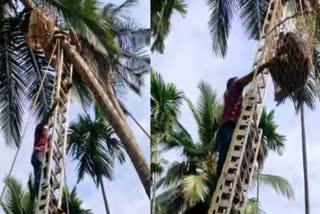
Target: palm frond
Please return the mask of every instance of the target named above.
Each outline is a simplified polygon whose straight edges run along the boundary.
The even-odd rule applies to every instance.
[[[168,185],[176,184],[182,179],[185,174],[186,169],[187,167],[185,162],[180,162],[177,161],[173,162],[167,171],[165,178],[165,183],[163,184]]]
[[[112,137],[114,131],[101,120],[95,121],[91,120],[90,115],[80,115],[77,121],[71,123],[69,131],[69,139],[67,147],[67,151],[73,159],[73,160],[78,162],[77,166],[78,174],[78,183],[82,180],[86,174],[91,176],[96,185],[99,185],[99,181],[103,176],[111,181],[114,177],[113,173],[114,159],[116,158],[123,162],[124,160],[124,152],[121,143],[117,139]]]
[[[26,68],[23,63],[23,59],[21,56],[25,56],[25,50],[19,48],[24,41],[22,38],[22,34],[17,25],[17,21],[14,19],[10,19],[2,22],[1,30],[2,29],[0,40],[0,112],[0,119],[2,124],[1,128],[4,133],[6,144],[10,146],[14,146],[18,147],[20,145],[24,108],[26,97],[26,92],[27,84],[24,77]]]
[[[1,205],[6,214],[13,214],[11,213],[18,214],[24,214],[24,212],[22,204],[22,200],[24,196],[24,192],[21,184],[13,177],[6,177],[5,179],[5,183],[7,186],[4,197],[4,199],[5,200],[1,201]]]
[[[196,204],[200,202],[204,202],[209,190],[206,184],[206,179],[205,174],[201,174],[203,175],[192,175],[184,177],[182,181],[182,192],[184,196],[185,202],[186,203],[188,207],[192,207],[196,205]]]
[[[228,44],[227,43],[228,38],[231,27],[231,23],[235,9],[237,8],[237,1],[235,0],[208,0],[207,3],[209,7],[210,11],[209,25],[212,41],[212,45],[213,49],[217,55],[224,57],[226,56]]]
[[[265,154],[266,156],[270,150],[275,152],[280,155],[282,155],[284,151],[285,147],[286,137],[277,133],[278,126],[274,120],[274,118],[275,110],[273,110],[268,113],[267,112],[265,108],[264,107],[259,124],[259,128],[261,128],[263,132],[262,131],[263,137],[262,135],[263,141],[262,140],[263,145]]]
[[[93,212],[89,209],[84,209],[82,206],[83,202],[77,195],[76,189],[77,190],[76,186],[72,189],[71,193],[66,189],[64,189],[63,194],[63,198],[62,209],[66,211],[67,209],[67,207],[69,207],[69,212],[66,213],[73,214],[93,214]],[[68,202],[68,206],[67,205]],[[68,201],[67,200],[68,198]]]
[[[30,69],[26,70],[26,78],[28,85],[28,99],[32,101],[31,108],[35,108],[35,114],[38,119],[41,119],[46,112],[47,112],[51,105],[52,98],[54,86],[55,71],[48,63],[43,53],[39,52],[33,52],[30,48],[26,46],[29,50],[25,56],[25,60],[26,65],[30,65]],[[40,88],[42,81],[43,83],[42,88]],[[35,100],[39,94],[37,101]]]
[[[93,99],[92,95],[90,91],[83,81],[80,76],[77,72],[74,72],[73,75],[73,86],[71,90],[73,97],[72,95],[72,99],[78,101],[81,105],[84,111],[88,110],[92,105]]]
[[[243,214],[266,214],[266,212],[262,209],[261,204],[259,204],[256,198],[250,198],[247,202],[244,208],[243,209]]]
[[[42,0],[38,3],[41,5],[49,5],[54,8],[57,12],[61,20],[68,29],[72,29],[92,46],[97,51],[104,55],[108,55],[111,50],[115,54],[118,50],[118,48],[113,40],[114,36],[111,29],[110,24],[104,21],[99,18],[99,11],[101,8],[101,4],[96,0],[63,0],[65,1],[57,0]]]
[[[294,199],[294,191],[290,183],[284,178],[280,176],[273,175],[267,174],[260,174],[259,177],[255,174],[254,177],[253,182],[254,180],[253,185],[255,185],[259,178],[259,182],[264,185],[269,186],[277,193],[286,197],[289,199]]]
[[[124,11],[125,10],[137,5],[139,1],[137,0],[127,0],[125,1],[121,4],[117,6],[111,3],[108,3],[108,4],[104,6],[104,10],[103,11],[104,13],[108,13],[108,15],[111,11],[114,14],[123,13]]]
[[[157,213],[164,213],[162,214],[171,213],[179,213],[184,209],[183,196],[182,197],[181,189],[179,185],[176,185],[163,192],[157,196],[156,200],[157,202],[156,207]]]
[[[200,97],[198,103],[198,111],[200,119],[198,126],[198,130],[200,139],[202,144],[207,145],[211,148],[216,148],[217,146],[215,140],[215,135],[220,125],[220,119],[222,111],[222,107],[217,101],[217,99],[216,94],[208,83],[202,82],[201,82],[198,87],[200,91]]]
[[[246,30],[248,34],[250,39],[253,39],[258,40],[260,36],[268,8],[268,7],[270,0],[240,0],[240,17],[243,23],[243,25]]]
[[[171,130],[174,123],[176,122],[180,112],[179,108],[182,102],[184,95],[182,91],[178,90],[174,84],[166,84],[162,78],[160,74],[152,71],[151,74],[151,133],[160,133],[164,134],[166,131]]]
[[[175,10],[179,13],[184,16],[186,13],[186,9],[187,5],[184,0],[169,0],[162,3],[161,2],[161,7],[162,8],[157,8],[159,5],[159,3],[152,2],[151,4],[155,5],[156,6],[151,6],[152,8],[158,10],[160,9],[160,11],[154,12],[151,13],[152,17],[151,18],[151,30],[152,28],[151,34],[153,38],[153,43],[151,46],[151,51],[158,51],[159,53],[163,53],[165,46],[164,41],[168,35],[170,31],[171,25],[171,18]]]

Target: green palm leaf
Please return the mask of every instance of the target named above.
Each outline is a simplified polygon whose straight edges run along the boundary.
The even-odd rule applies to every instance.
[[[209,26],[212,40],[213,48],[216,54],[220,56],[225,57],[227,52],[227,42],[229,35],[229,34],[231,27],[231,23],[235,10],[237,7],[237,1],[235,0],[208,0],[207,3],[209,7],[210,11]]]
[[[262,112],[259,124],[259,128],[261,128],[263,132],[262,141],[264,149],[265,156],[267,156],[269,151],[273,151],[280,155],[282,155],[284,151],[285,147],[286,137],[277,133],[278,125],[275,123],[274,118],[275,110],[273,110],[268,113],[267,112],[265,108],[264,108]]]
[[[78,189],[75,186],[70,193],[67,189],[64,189],[63,196],[62,210],[67,210],[67,208],[69,208],[69,212],[66,213],[73,214],[93,214],[93,212],[89,209],[83,209],[82,207],[83,201],[79,198],[78,198],[76,190]],[[68,203],[68,205],[66,204]],[[68,199],[68,202],[67,201]]]
[[[23,210],[22,200],[23,198],[25,193],[24,192],[22,186],[15,178],[11,177],[7,177],[5,180],[5,183],[7,186],[4,197],[4,199],[1,203],[1,205],[3,209],[6,214],[24,214],[24,208]]]
[[[27,88],[27,84],[24,78],[25,74],[25,65],[22,64],[23,60],[21,56],[25,55],[24,50],[19,49],[19,45],[21,44],[21,34],[15,23],[16,19],[10,19],[2,22],[1,25],[2,32],[0,38],[0,119],[2,124],[1,127],[5,137],[6,145],[19,147],[20,143],[22,124],[22,118],[24,111],[23,105],[25,105],[26,97],[25,89]]]
[[[200,92],[200,96],[198,104],[198,112],[200,120],[200,122],[198,125],[199,136],[201,141],[204,145],[208,145],[212,148],[216,147],[214,138],[216,133],[220,126],[220,119],[222,111],[222,107],[217,101],[216,93],[212,90],[212,88],[208,83],[202,82],[198,85]]]
[[[184,177],[182,181],[182,192],[187,206],[192,207],[196,205],[196,204],[200,202],[204,202],[209,190],[206,184],[207,179],[204,173],[201,175],[192,175]]]
[[[183,93],[176,88],[174,84],[165,84],[160,74],[152,71],[151,74],[151,133],[165,133],[166,130],[171,130],[172,126],[176,121],[180,112],[179,108],[182,102],[183,97]]]
[[[113,137],[113,129],[103,121],[100,120],[92,121],[88,114],[79,116],[77,121],[70,124],[69,135],[69,139],[67,149],[68,154],[70,154],[72,158],[78,162],[77,168],[78,170],[78,183],[83,179],[85,174],[87,174],[91,176],[96,185],[99,185],[100,180],[103,176],[110,180],[114,179],[113,171],[114,159],[117,158],[122,163],[124,160],[124,152],[121,144],[118,139]]]
[[[294,191],[292,187],[288,181],[284,178],[280,176],[273,175],[267,174],[261,174],[260,173],[259,178],[255,173],[253,181],[253,185],[256,185],[256,182],[259,180],[260,183],[267,186],[270,186],[276,193],[286,197],[289,199],[294,199]]]
[[[170,31],[171,25],[171,18],[174,12],[178,12],[180,15],[184,16],[186,13],[187,4],[186,4],[185,0],[162,0],[162,3],[161,1],[155,2],[157,1],[151,1],[151,34],[153,38],[153,42],[151,46],[151,51],[158,51],[159,53],[163,53],[165,46],[164,41],[168,35]]]
[[[247,32],[250,39],[252,39],[259,40],[262,29],[266,15],[268,8],[270,0],[241,0],[239,1],[240,7],[240,17],[243,23],[243,25]]]
[[[261,204],[258,203],[257,199],[254,198],[250,198],[247,202],[244,208],[243,209],[243,214],[266,214],[266,212],[261,208]]]

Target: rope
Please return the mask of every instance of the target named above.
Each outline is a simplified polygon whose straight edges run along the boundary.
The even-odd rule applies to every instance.
[[[66,199],[65,197],[66,203],[66,207],[67,211],[66,209],[67,214],[71,213],[70,212],[69,207],[69,191],[67,183],[66,170],[66,165],[65,156],[66,152],[64,151],[63,161],[64,163],[63,169],[64,171],[64,183],[66,191],[67,195],[66,193]],[[71,63],[70,67],[70,71],[69,69],[70,75],[70,80],[72,83],[73,70],[73,66]],[[68,124],[69,116],[67,116],[66,127],[66,131],[65,129],[66,133],[68,129]],[[68,105],[67,103],[68,107],[67,107],[69,110],[70,100],[70,95],[68,95]],[[67,140],[67,135],[65,135],[65,143]],[[66,150],[66,144],[64,149]]]
[[[151,138],[149,134],[137,120],[131,113],[127,111],[127,113],[131,118],[137,125],[144,133],[150,140]]]
[[[38,92],[37,90],[37,94],[34,103],[36,103],[40,95],[40,93],[44,84],[45,79],[46,79],[49,67],[49,66],[51,63],[55,50],[57,46],[57,43],[56,43],[53,50],[49,60],[48,65],[46,69],[45,74],[42,80]],[[22,143],[23,142],[21,142],[17,150],[12,164],[9,172],[8,177],[10,177],[12,173],[14,167],[20,150]],[[35,111],[35,105],[33,105],[33,106],[30,113],[25,127],[23,133],[21,137],[21,139],[23,139],[26,133],[27,128],[32,116]],[[1,202],[4,195],[6,189],[7,183],[5,183],[0,198],[0,200]]]

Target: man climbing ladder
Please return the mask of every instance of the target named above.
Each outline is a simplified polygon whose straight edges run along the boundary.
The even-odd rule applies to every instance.
[[[42,120],[37,126],[35,130],[34,139],[34,145],[33,152],[31,160],[34,170],[34,191],[36,195],[38,197],[40,181],[41,177],[41,173],[45,157],[46,151],[50,146],[50,140],[48,137],[48,131],[47,127],[49,119],[54,110],[57,105],[56,101],[52,106],[50,110],[45,114]]]
[[[224,108],[221,125],[219,130],[217,134],[217,139],[219,146],[219,158],[217,168],[217,177],[220,177],[221,172],[226,158],[235,128],[239,117],[240,117],[241,113],[243,98],[242,94],[244,89],[253,79],[254,75],[254,71],[239,79],[236,77],[230,78],[227,82],[226,90],[224,94]],[[258,69],[257,74],[261,73],[268,65],[263,65]]]

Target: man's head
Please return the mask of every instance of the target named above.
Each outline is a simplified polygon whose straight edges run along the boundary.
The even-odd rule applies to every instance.
[[[36,127],[36,132],[38,133],[43,132],[44,134],[48,134],[48,128],[47,124],[45,124],[39,123]]]
[[[227,90],[229,90],[231,86],[238,78],[237,77],[234,77],[230,78],[227,82]]]

